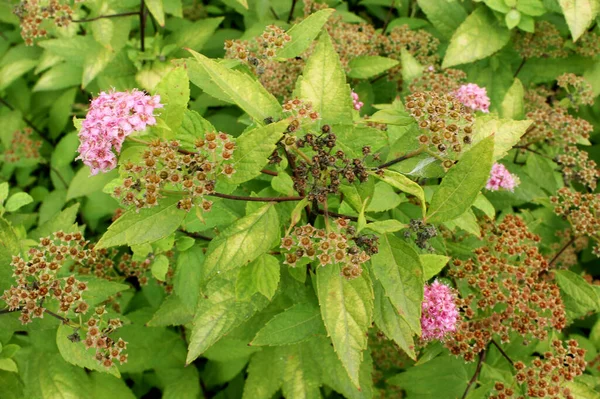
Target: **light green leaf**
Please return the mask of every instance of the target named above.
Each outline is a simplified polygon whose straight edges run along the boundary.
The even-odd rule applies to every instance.
[[[256,346],[274,346],[295,344],[309,339],[317,335],[325,335],[326,333],[320,314],[320,308],[313,304],[303,303],[295,305],[283,312],[277,315],[267,322],[264,327],[260,330],[250,344]]]
[[[222,92],[242,109],[255,119],[256,123],[263,125],[266,118],[270,117],[277,118],[282,114],[282,110],[281,106],[275,97],[268,92],[260,83],[248,75],[242,72],[229,69],[222,65],[194,51],[190,50],[200,67],[204,69],[210,78],[212,84],[216,84]]]
[[[174,232],[180,225],[186,216],[186,212],[177,208],[178,198],[174,197],[168,197],[161,200],[161,202],[158,206],[151,208],[143,209],[138,212],[134,209],[129,210],[113,223],[104,234],[96,246],[96,248],[106,248],[121,245],[136,245],[153,242],[163,238]]]
[[[285,364],[284,358],[281,354],[281,351],[286,349],[279,347],[267,347],[252,356],[248,368],[248,377],[244,383],[243,399],[271,399],[276,392],[280,389],[283,383],[283,376]],[[271,370],[266,374],[264,370]]]
[[[4,183],[0,183],[0,205],[2,205],[8,196],[9,192],[9,186],[8,182],[2,182]]]
[[[597,291],[582,277],[569,270],[556,270],[554,272],[558,286],[560,287],[567,311],[568,315],[572,318],[580,317],[585,315],[591,311],[596,312],[600,311],[600,299]]]
[[[280,235],[279,219],[273,203],[269,203],[243,218],[239,219],[222,232],[218,237],[210,242],[206,255],[204,267],[205,277],[210,278],[216,274],[240,267],[252,261],[269,250],[274,243],[279,239]]]
[[[174,291],[181,299],[183,303],[191,309],[195,309],[198,301],[205,258],[203,248],[197,244],[189,249],[180,253],[177,259],[177,265],[173,281]]]
[[[33,202],[33,198],[28,194],[24,192],[18,192],[9,197],[5,205],[6,211],[10,212],[14,212],[24,206],[29,204]]]
[[[407,225],[398,221],[394,219],[388,219],[390,220],[375,221],[377,222],[370,223],[365,226],[365,230],[370,230],[378,234],[384,234],[389,233],[396,232],[403,229],[407,227]]]
[[[418,255],[413,249],[400,239],[392,234],[386,234],[379,237],[379,252],[372,256],[371,263],[374,275],[381,283],[387,296],[399,314],[416,334],[420,334],[421,305],[423,298],[423,287],[424,283],[423,268]]]
[[[481,228],[479,224],[475,215],[471,209],[469,209],[458,217],[453,219],[450,221],[442,222],[446,227],[452,231],[455,231],[456,227],[460,228],[465,231],[478,237],[481,237]]]
[[[505,119],[497,119],[487,116],[477,118],[474,129],[473,145],[487,137],[494,134],[494,151],[493,160],[494,162],[503,158],[514,145],[516,145],[532,123],[532,120],[517,121]]]
[[[285,348],[287,353],[285,365],[283,372],[283,379],[282,392],[285,398],[321,399],[320,387],[321,383],[320,378],[320,374],[317,368],[318,358],[314,354],[309,346],[299,344]]]
[[[472,206],[482,211],[485,215],[491,219],[495,219],[495,209],[491,202],[482,194],[480,193],[475,200]]]
[[[233,156],[234,164],[236,171],[231,177],[225,180],[231,184],[237,184],[245,182],[261,174],[261,170],[268,162],[268,157],[272,154],[276,147],[276,143],[280,140],[286,127],[289,125],[289,121],[284,120],[277,123],[273,123],[265,126],[254,129],[244,133],[236,139],[236,145]]]
[[[106,373],[90,373],[89,375],[91,382],[93,395],[91,396],[95,399],[135,399],[136,397],[128,387],[123,379],[116,378]]]
[[[75,223],[79,208],[79,204],[77,203],[64,210],[50,219],[46,222],[39,226],[29,234],[29,237],[35,240],[49,236],[57,231],[72,232],[77,230]]]
[[[368,79],[376,76],[398,65],[400,61],[389,58],[378,56],[372,56],[367,55],[363,56],[359,56],[351,59],[348,65],[350,69],[347,77],[361,79]]]
[[[14,283],[13,269],[11,265],[12,260],[12,256],[18,256],[21,250],[18,238],[14,229],[7,221],[0,217],[0,291],[4,292],[7,289]]]
[[[156,87],[156,94],[160,95],[160,101],[165,107],[159,110],[159,115],[158,119],[162,120],[170,130],[163,129],[162,136],[170,139],[175,138],[175,132],[182,124],[190,96],[189,79],[186,71],[184,67],[180,66],[167,73]]]
[[[433,223],[439,223],[451,220],[461,215],[468,210],[475,200],[479,192],[485,185],[488,180],[493,161],[492,157],[494,149],[494,136],[490,136],[482,141],[466,152],[458,163],[452,167],[443,179],[438,189],[433,196],[428,210],[427,217],[428,222]]]
[[[505,22],[508,28],[512,30],[515,27],[520,23],[521,19],[521,13],[516,9],[511,9],[505,16]]]
[[[577,41],[581,35],[583,35],[596,17],[600,6],[597,0],[558,0],[559,3],[564,15],[573,39],[573,41]]]
[[[457,65],[468,63],[488,57],[504,47],[508,43],[510,36],[509,30],[499,24],[490,10],[484,6],[480,6],[466,19],[454,33],[447,50],[443,62],[443,68],[448,68]]]
[[[22,59],[7,64],[0,68],[0,90],[4,90],[9,86],[17,79],[32,69],[37,65],[38,61],[30,59]]]
[[[303,74],[297,81],[295,95],[302,100],[311,102],[313,109],[320,114],[322,124],[349,123],[352,119],[352,104],[350,88],[346,82],[346,76],[339,59],[339,57],[332,44],[331,39],[327,32],[323,32],[317,44],[304,69]]]
[[[169,35],[165,41],[167,45],[172,44],[180,48],[186,47],[196,51],[201,51],[204,46],[213,35],[216,30],[223,20],[223,16],[216,18],[203,18],[192,23],[186,25]]]
[[[293,26],[287,33],[292,39],[284,45],[277,53],[277,57],[282,58],[293,58],[300,55],[306,50],[321,31],[322,28],[330,16],[335,11],[332,9],[322,9],[304,19],[299,23]]]
[[[403,81],[407,84],[414,80],[422,75],[423,71],[423,67],[408,50],[402,48],[401,51],[402,77]]]
[[[151,273],[157,280],[161,281],[165,281],[169,266],[169,261],[166,256],[161,254],[161,255],[156,256],[151,266]]]
[[[363,358],[363,352],[367,346],[367,331],[372,321],[373,307],[373,294],[371,285],[364,271],[361,276],[351,280],[347,280],[342,276],[339,263],[317,268],[317,291],[323,320],[328,334],[331,338],[335,350],[354,385],[359,388],[360,368]]]
[[[18,369],[17,365],[13,359],[7,358],[0,358],[0,370],[8,371],[9,372],[18,373]]]
[[[434,27],[440,31],[446,38],[450,38],[457,29],[467,17],[467,13],[464,9],[459,1],[455,0],[417,0],[418,4]]]
[[[165,26],[165,16],[163,6],[163,0],[144,0],[145,5],[161,27]]]
[[[94,277],[90,276],[78,276],[77,278],[88,285],[88,289],[84,292],[83,297],[90,306],[93,306],[105,301],[110,297],[118,293],[130,289],[129,285]]]
[[[412,195],[416,197],[420,202],[423,216],[426,212],[426,206],[425,195],[422,187],[407,177],[400,173],[388,169],[384,169],[383,174],[378,173],[374,173],[371,175],[375,176],[390,185],[402,191]]]
[[[87,368],[93,370],[110,374],[120,378],[120,373],[116,366],[112,367],[108,369],[101,365],[94,357],[96,349],[92,348],[86,349],[83,341],[79,342],[72,342],[68,337],[74,333],[73,328],[63,324],[60,324],[56,334],[56,342],[58,349],[64,360],[74,365]]]
[[[96,175],[91,175],[90,170],[88,166],[83,166],[76,174],[74,178],[71,181],[67,193],[66,202],[71,199],[89,195],[102,190],[106,184],[118,177],[118,170],[113,170],[107,173],[100,173]]]
[[[176,294],[169,296],[162,302],[150,321],[148,321],[147,325],[153,327],[167,326],[182,325],[190,323],[194,317],[195,308],[191,308],[186,305],[181,297]]]
[[[374,285],[375,300],[374,313],[374,321],[377,326],[386,336],[394,341],[401,349],[405,351],[408,356],[416,361],[415,347],[413,337],[414,334],[408,323],[398,313],[390,301],[385,295],[381,283],[377,282]]]
[[[241,267],[236,284],[236,297],[239,299],[248,299],[258,291],[268,299],[271,300],[275,294],[279,283],[280,275],[280,268],[279,261],[274,256],[267,254],[263,254],[246,266]]]
[[[506,94],[501,105],[501,116],[506,119],[510,119],[519,120],[524,117],[524,90],[523,86],[521,82],[518,78],[515,78],[514,82]]]
[[[432,254],[420,254],[419,257],[423,266],[424,276],[424,280],[427,281],[438,274],[446,265],[449,261],[450,257],[442,255]]]

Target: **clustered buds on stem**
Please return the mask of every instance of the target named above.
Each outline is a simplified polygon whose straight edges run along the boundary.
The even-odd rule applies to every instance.
[[[102,318],[107,314],[104,305],[96,308],[92,315],[85,324],[86,332],[86,337],[84,341],[86,349],[95,348],[95,358],[98,363],[108,369],[112,367],[117,360],[121,364],[127,363],[128,355],[122,352],[127,348],[127,343],[120,338],[116,341],[109,336],[123,324],[119,318],[107,319]]]
[[[157,140],[152,141],[142,156],[142,160],[138,165],[128,161],[123,165],[122,172],[124,178],[123,183],[114,189],[114,194],[125,206],[134,205],[137,209],[153,207],[159,205],[159,199],[164,197],[162,190],[180,190],[184,197],[178,202],[178,208],[188,211],[194,206],[199,206],[202,210],[207,212],[211,210],[212,202],[203,197],[215,192],[215,186],[218,175],[224,175],[229,178],[235,171],[232,158],[235,145],[230,135],[220,132],[206,132],[203,138],[197,139],[194,144],[195,151],[183,150],[178,141],[165,142]]]
[[[303,257],[310,261],[317,260],[320,266],[326,266],[330,264],[342,264],[342,276],[348,279],[356,278],[362,274],[362,265],[369,260],[370,256],[378,252],[377,243],[377,237],[371,236],[357,235],[354,227],[350,225],[346,219],[339,218],[329,231],[322,229],[317,229],[310,225],[294,228],[291,234],[282,238],[281,245],[285,259],[284,264],[294,267]],[[349,240],[353,240],[355,245],[351,244]]]
[[[579,182],[593,191],[596,189],[598,179],[600,179],[600,172],[595,161],[590,159],[587,152],[580,149],[573,145],[568,145],[564,147],[564,153],[557,156],[555,161],[561,166],[561,170],[565,183],[567,184],[573,181]]]
[[[549,280],[545,273],[548,269],[548,262],[539,252],[536,244],[540,241],[539,237],[530,232],[522,219],[513,215],[507,215],[500,224],[484,226],[484,236],[488,245],[475,249],[475,258],[465,262],[457,259],[453,261],[449,276],[458,282],[465,282],[472,292],[458,301],[460,311],[464,316],[464,320],[458,324],[457,331],[444,342],[453,354],[463,356],[466,361],[473,361],[478,353],[484,350],[494,337],[499,337],[502,343],[510,342],[510,332],[513,331],[528,339],[535,338],[542,340],[547,338],[549,329],[562,330],[566,325],[566,315],[558,286]]]
[[[441,92],[453,92],[466,82],[467,77],[466,73],[460,70],[448,68],[438,71],[436,69],[433,65],[431,65],[424,69],[421,76],[411,81],[409,88],[410,92],[422,92],[431,91],[440,93]]]
[[[426,249],[433,252],[433,249],[428,242],[432,238],[436,237],[438,233],[436,228],[433,224],[429,224],[424,222],[420,219],[411,219],[409,223],[409,229],[405,230],[404,236],[408,239],[411,235],[411,232],[416,234],[415,244],[422,249]]]
[[[520,32],[515,43],[515,48],[523,58],[565,58],[573,54],[577,54],[586,57],[593,57],[600,53],[600,40],[597,34],[593,32],[587,32],[579,38],[577,42],[573,43],[562,37],[559,30],[550,22],[546,21],[538,21],[535,25],[535,33],[529,33]]]
[[[27,127],[22,130],[18,130],[14,132],[10,147],[4,151],[4,160],[8,163],[15,163],[24,160],[34,160],[40,158],[39,148],[43,145],[41,140],[36,140],[31,138],[33,131],[32,129]]]
[[[57,27],[64,27],[69,25],[73,12],[69,4],[62,4],[60,0],[51,0],[47,1],[39,0],[22,0],[14,9],[14,14],[20,19],[21,35],[24,40],[26,45],[31,46],[36,38],[45,37],[48,31],[41,25],[47,20],[52,20]],[[76,4],[83,0],[75,0]]]
[[[557,82],[558,86],[564,89],[566,93],[566,99],[568,99],[568,105],[576,108],[580,105],[593,105],[595,96],[591,85],[587,80],[572,73],[566,73],[557,77]]]

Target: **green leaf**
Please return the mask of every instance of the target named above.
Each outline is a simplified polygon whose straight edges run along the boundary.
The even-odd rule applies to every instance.
[[[540,16],[546,13],[546,9],[542,0],[521,0],[516,2],[516,7],[521,13],[526,14],[530,16]]]
[[[337,138],[336,145],[343,151],[344,151],[347,157],[362,158],[363,156],[362,150],[365,146],[369,146],[373,152],[375,152],[385,146],[388,141],[387,132],[367,126],[340,124],[332,126],[332,131],[336,133]]]
[[[371,263],[374,275],[381,283],[393,306],[410,327],[414,333],[420,334],[421,305],[423,298],[423,268],[418,255],[410,246],[392,234],[386,234],[379,237],[379,252],[372,256]]]
[[[22,59],[7,64],[0,68],[0,90],[4,90],[9,86],[17,79],[21,76],[25,74],[36,66],[38,62],[37,60],[27,59]]]
[[[10,212],[14,212],[24,206],[29,204],[33,202],[33,198],[28,194],[24,192],[18,192],[9,197],[5,205],[6,211]]]
[[[426,212],[426,206],[425,195],[422,187],[407,177],[400,173],[388,169],[384,169],[383,174],[379,173],[373,173],[373,175],[395,188],[412,195],[416,197],[420,201],[423,217]]]
[[[281,106],[274,96],[269,93],[260,83],[248,75],[242,72],[229,69],[222,65],[192,50],[189,50],[195,58],[199,66],[203,68],[211,79],[211,84],[216,84],[225,95],[229,99],[236,104],[253,118],[259,125],[264,125],[264,120],[269,117],[277,118],[282,114],[282,110]]]
[[[63,324],[60,324],[56,334],[56,342],[58,349],[64,360],[74,365],[87,368],[93,370],[110,374],[120,378],[120,373],[116,366],[112,367],[108,369],[98,363],[94,356],[97,351],[93,348],[86,349],[83,341],[79,342],[73,342],[67,337],[74,333],[73,328]]]
[[[573,39],[573,41],[577,41],[585,32],[597,16],[600,6],[596,0],[558,0],[559,3],[564,15]]]
[[[4,292],[4,290],[8,289],[14,281],[13,273],[13,269],[11,265],[12,260],[12,256],[18,256],[21,250],[18,238],[14,229],[7,221],[0,217],[0,291]]]
[[[465,153],[458,163],[452,167],[443,179],[438,189],[433,195],[427,215],[427,219],[429,223],[439,223],[451,220],[461,215],[468,210],[475,200],[479,192],[485,185],[488,179],[493,161],[492,157],[494,149],[494,135],[483,140]]]
[[[195,245],[185,251],[180,252],[177,261],[177,265],[173,281],[174,291],[181,299],[183,303],[191,309],[195,309],[198,301],[205,258],[204,253],[204,249],[200,245]]]
[[[485,116],[476,119],[474,130],[473,144],[476,144],[485,138],[494,135],[494,150],[493,161],[495,162],[503,158],[513,146],[517,144],[530,126],[532,122],[531,120],[517,121],[505,119],[496,119],[492,117]]]
[[[189,79],[186,71],[184,67],[180,66],[167,73],[156,87],[156,94],[160,95],[160,101],[165,107],[159,110],[159,119],[163,121],[170,130],[170,134],[168,131],[163,131],[163,138],[175,138],[175,132],[182,124],[190,96]]]
[[[270,249],[273,244],[279,239],[280,235],[279,219],[273,203],[269,203],[243,218],[239,219],[222,232],[218,237],[210,242],[206,255],[204,267],[205,277],[210,278],[216,274],[246,265]]]
[[[248,299],[258,291],[268,299],[271,300],[275,294],[279,283],[280,275],[280,268],[279,261],[274,256],[267,254],[263,254],[246,266],[241,268],[236,284],[236,297],[239,299]]]
[[[2,182],[4,183],[0,183],[0,205],[2,205],[8,196],[9,192],[9,186],[8,182]]]
[[[37,240],[43,237],[49,236],[55,232],[61,230],[67,232],[72,232],[78,230],[74,224],[79,210],[79,204],[77,203],[64,210],[50,219],[46,222],[39,226],[29,234],[30,238]]]
[[[79,398],[88,397],[89,393],[89,388],[88,377],[83,369],[72,365],[63,360],[61,354],[57,353],[48,352],[40,350],[35,352],[30,352],[27,358],[27,367],[21,370],[21,376],[23,380],[25,388],[24,397],[29,398]]]
[[[386,298],[382,284],[377,282],[374,286],[375,299],[374,314],[374,321],[377,326],[386,336],[394,341],[401,349],[405,351],[408,356],[416,361],[415,347],[413,337],[414,333],[408,323],[398,313],[387,296]]]
[[[417,0],[418,4],[434,27],[442,33],[446,38],[450,38],[457,29],[467,17],[467,13],[464,9],[459,1],[455,0],[450,1],[444,0]]]
[[[501,105],[501,116],[506,119],[514,119],[518,120],[523,119],[524,115],[524,90],[523,86],[521,82],[518,78],[515,78],[514,82],[506,94]]]
[[[360,389],[360,368],[363,358],[363,352],[367,346],[367,331],[372,321],[373,307],[373,294],[371,285],[364,271],[361,276],[351,280],[347,280],[342,276],[339,263],[317,268],[317,291],[323,320],[328,334],[331,338],[335,350],[353,384]]]
[[[217,130],[211,123],[195,111],[191,110],[186,110],[184,114],[182,123],[179,129],[178,129],[176,137],[181,143],[184,148],[194,149],[196,140],[205,136],[206,132],[216,132]]]
[[[479,224],[475,215],[471,209],[467,209],[464,213],[457,217],[449,221],[443,222],[444,225],[452,231],[455,231],[456,227],[458,227],[467,232],[478,237],[481,237],[481,228]]]
[[[293,26],[287,33],[292,39],[284,45],[276,54],[278,58],[293,58],[300,55],[306,50],[321,31],[328,19],[335,10],[327,8],[310,15],[299,23]]]
[[[339,57],[332,44],[331,39],[327,32],[323,32],[303,71],[303,75],[297,81],[295,93],[301,100],[311,102],[313,109],[320,114],[322,124],[349,123],[352,119],[352,112],[353,108],[350,89],[346,81],[346,76],[339,59]]]
[[[556,270],[554,272],[558,286],[560,287],[567,311],[571,318],[575,318],[583,316],[591,311],[596,312],[600,311],[600,299],[596,290],[582,277],[569,270]]]
[[[165,26],[165,16],[163,6],[163,0],[144,0],[145,5],[161,27]]]
[[[508,28],[512,30],[515,27],[520,23],[521,19],[521,13],[516,9],[511,9],[505,16],[505,22]]]
[[[164,44],[168,45],[172,44],[179,48],[183,48],[184,46],[198,52],[202,50],[207,41],[211,38],[216,30],[223,20],[223,16],[216,18],[203,18],[192,23],[188,24],[177,30],[167,37]]]
[[[325,335],[326,333],[323,323],[320,316],[320,311],[319,307],[313,304],[303,303],[295,305],[274,317],[265,324],[252,341],[250,345],[257,346],[271,346],[288,345],[302,342],[317,335]]]
[[[321,383],[320,378],[320,374],[317,368],[318,357],[315,356],[310,347],[300,344],[288,347],[287,346],[285,366],[283,372],[283,379],[282,392],[285,398],[291,398],[321,399],[320,387]]]
[[[403,81],[407,84],[414,80],[422,75],[423,71],[423,67],[408,50],[402,48],[401,51],[402,77]]]
[[[398,65],[400,61],[385,57],[364,55],[365,56],[359,56],[351,59],[348,65],[350,69],[347,77],[361,79],[368,79],[376,76]]]
[[[71,199],[89,195],[97,192],[101,192],[104,186],[114,179],[118,177],[118,170],[113,170],[107,173],[100,173],[96,175],[91,175],[90,170],[88,166],[83,166],[75,175],[71,181],[67,192],[66,201]]]
[[[116,378],[106,373],[91,373],[89,374],[92,386],[93,398],[96,399],[135,399],[135,396],[128,387],[123,379]]]
[[[430,254],[422,254],[418,256],[423,266],[424,276],[424,281],[427,281],[438,274],[445,267],[449,261],[450,257],[442,255]]]
[[[279,122],[260,127],[246,132],[236,139],[236,145],[233,156],[234,164],[236,171],[232,176],[224,180],[231,184],[238,184],[248,181],[261,174],[261,170],[268,162],[268,157],[272,154],[276,147],[276,143],[280,140],[286,127],[289,125],[289,121],[284,120]]]
[[[402,223],[397,220],[393,219],[385,220],[370,223],[365,226],[365,230],[370,230],[378,234],[384,234],[389,233],[396,232],[405,228],[408,227],[406,224]]]
[[[189,307],[184,303],[182,298],[176,294],[169,296],[162,302],[150,321],[146,325],[154,327],[167,326],[182,325],[190,323],[193,319],[195,309]]]
[[[251,302],[242,302],[236,301],[234,283],[220,278],[214,278],[209,284],[207,291],[207,296],[200,298],[192,326],[192,331],[189,341],[188,352],[186,362],[188,365],[199,356],[207,349],[235,327],[250,317],[257,310]]]
[[[475,200],[472,206],[482,211],[485,215],[491,219],[495,219],[495,214],[496,212],[494,207],[490,201],[482,194],[479,194]]]
[[[97,244],[95,248],[105,248],[122,245],[128,245],[130,246],[153,242],[163,238],[174,232],[181,224],[186,216],[186,212],[177,208],[178,198],[174,197],[168,197],[161,200],[161,202],[158,206],[141,210],[131,209],[124,214],[111,225]]]
[[[267,347],[252,356],[248,368],[248,377],[244,385],[243,399],[271,399],[276,392],[280,389],[283,383],[283,376],[285,365],[284,358],[281,354],[282,348],[278,347],[269,348]],[[264,370],[270,370],[267,374]]]
[[[77,276],[78,279],[87,283],[88,289],[84,292],[83,297],[91,307],[105,301],[110,297],[118,293],[130,289],[129,285],[94,277],[90,276]]]
[[[492,13],[486,6],[480,6],[466,19],[454,33],[447,50],[443,62],[443,68],[447,68],[458,65],[468,63],[488,57],[504,47],[508,43],[510,36],[509,30],[500,25]]]
[[[161,281],[165,281],[169,266],[169,261],[166,256],[161,254],[161,255],[156,256],[151,266],[151,273],[157,280]]]
[[[18,373],[18,369],[17,365],[13,359],[7,358],[0,358],[0,370],[8,371],[9,372]]]

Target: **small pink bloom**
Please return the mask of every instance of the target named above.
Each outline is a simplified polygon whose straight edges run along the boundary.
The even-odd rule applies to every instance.
[[[443,340],[447,334],[455,331],[459,315],[455,300],[455,295],[452,289],[446,285],[434,280],[433,283],[424,287],[424,298],[422,304],[421,326],[422,332],[421,339],[424,341],[439,340]]]
[[[353,91],[351,93],[354,109],[358,111],[363,107],[364,103],[360,101],[359,102],[359,98],[358,94]]]
[[[520,182],[517,176],[514,175],[509,172],[503,164],[495,163],[492,167],[489,179],[486,185],[486,189],[493,191],[497,191],[502,189],[510,191],[514,191],[514,188],[518,186]]]
[[[460,86],[454,93],[455,97],[463,104],[468,107],[474,110],[478,110],[487,113],[489,112],[490,100],[487,94],[486,88],[482,88],[475,84],[471,83]]]

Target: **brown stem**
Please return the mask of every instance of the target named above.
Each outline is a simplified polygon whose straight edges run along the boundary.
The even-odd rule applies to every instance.
[[[2,314],[6,314],[15,312],[20,311],[20,308],[19,308],[12,310],[8,309],[10,308],[6,308],[4,309],[0,309],[0,315]]]
[[[512,366],[514,366],[514,362],[500,346],[495,340],[492,340],[491,343],[499,350],[502,355],[511,365]]]
[[[290,11],[288,17],[287,22],[290,23],[292,19],[295,8],[297,1],[298,0],[292,0],[292,3]]]
[[[140,3],[139,17],[140,21],[140,31],[141,47],[141,51],[144,52],[145,50],[145,27],[146,23],[145,6],[144,0],[141,0]]]
[[[261,173],[273,176],[278,176],[278,172],[274,171],[271,171],[266,169],[263,169],[262,168]]]
[[[73,20],[71,20],[71,22],[80,23],[96,21],[96,20],[108,18],[115,18],[129,16],[140,15],[139,10],[134,12],[119,13],[115,14],[103,15],[100,16],[87,19]]]
[[[559,251],[550,261],[548,264],[549,269],[554,264],[567,248],[573,244],[577,238],[576,236],[575,236],[571,238]]]
[[[212,238],[198,233],[185,231],[186,230],[178,230],[180,231],[187,236],[196,239],[198,239],[206,241],[211,241],[212,239]]]
[[[208,195],[212,196],[227,199],[248,201],[257,202],[277,202],[296,201],[304,200],[304,196],[294,196],[272,197],[259,197],[241,196],[218,193],[213,193]]]
[[[482,365],[485,359],[487,349],[485,349],[480,352],[478,361],[474,375],[468,383],[463,395],[462,394],[462,399],[465,399],[472,385],[476,382],[479,375],[481,371]]]
[[[420,154],[424,151],[424,147],[420,147],[420,148],[416,150],[403,155],[397,158],[391,160],[378,166],[376,169],[383,169],[405,160],[411,158]]]
[[[519,146],[521,145],[517,145],[512,148],[525,150],[536,154],[547,159],[554,161],[554,159],[536,150],[529,148],[529,145]]]
[[[381,35],[385,34],[388,27],[389,23],[391,20],[392,12],[395,6],[395,0],[393,0],[388,10],[382,31]]]
[[[527,60],[527,58],[523,58],[520,64],[515,72],[513,76],[513,78],[516,78],[524,66]]]
[[[21,116],[21,119],[38,134],[43,137],[43,135],[42,131],[35,126],[31,121],[23,116]],[[7,107],[8,108],[12,111],[16,110],[15,109],[14,107],[1,97],[0,98],[0,103]]]
[[[55,313],[47,309],[44,309],[44,312],[60,320],[65,324],[69,324],[70,320]]]

